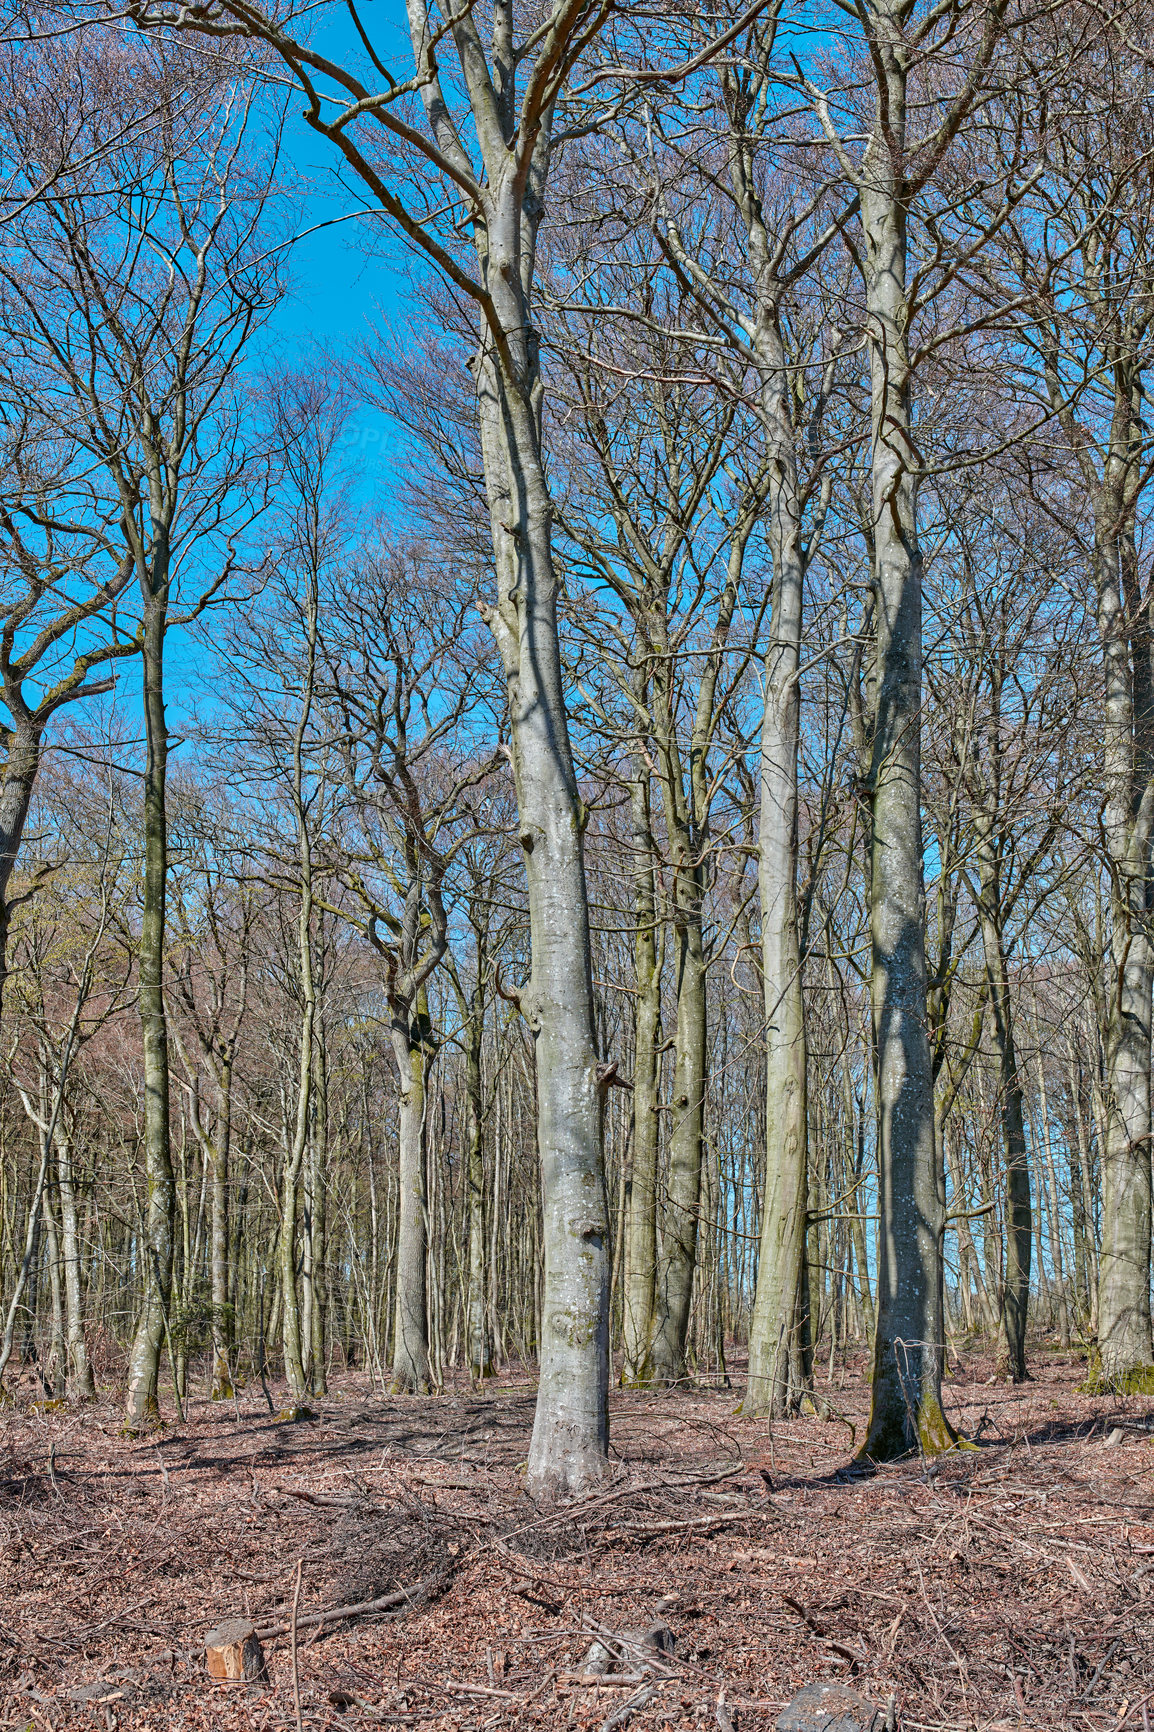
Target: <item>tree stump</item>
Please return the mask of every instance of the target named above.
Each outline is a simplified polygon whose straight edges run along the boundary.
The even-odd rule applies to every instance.
[[[815,1681],[804,1687],[783,1710],[776,1723],[777,1732],[894,1732],[894,1714],[837,1682]]]
[[[206,1662],[209,1676],[220,1681],[257,1681],[266,1677],[266,1663],[261,1644],[252,1623],[244,1619],[229,1619],[206,1635]]]
[[[646,1630],[630,1630],[594,1641],[582,1663],[582,1671],[589,1675],[602,1675],[619,1669],[628,1676],[640,1676],[654,1670],[649,1661],[671,1658],[675,1651],[675,1638],[667,1625],[659,1623]]]

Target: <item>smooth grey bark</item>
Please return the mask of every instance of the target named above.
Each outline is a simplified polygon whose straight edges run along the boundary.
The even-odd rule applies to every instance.
[[[211,1400],[230,1399],[234,1392],[230,1357],[234,1332],[233,1280],[231,1276],[229,1198],[232,1134],[232,1089],[236,1050],[248,1006],[248,953],[242,949],[239,1002],[230,1026],[223,1032],[215,1022],[207,1037],[199,1027],[196,1031],[202,1057],[212,1073],[216,1100],[212,1131],[205,1123],[195,1072],[176,1026],[169,1028],[176,1048],[193,1082],[189,1107],[189,1121],[209,1174],[209,1270],[213,1366]],[[190,991],[181,994],[187,1011],[195,1015],[195,994]],[[251,932],[251,922],[246,916],[242,941],[247,945]]]
[[[583,839],[587,816],[573,769],[558,641],[550,501],[541,437],[542,378],[532,307],[537,233],[544,207],[556,101],[571,67],[596,36],[609,8],[580,0],[562,0],[517,43],[513,9],[499,5],[492,15],[492,48],[487,50],[472,10],[457,10],[441,27],[422,0],[407,3],[415,78],[400,89],[419,92],[426,127],[415,127],[409,107],[395,108],[399,88],[387,74],[375,99],[357,76],[287,35],[273,16],[238,0],[225,0],[211,17],[140,7],[140,22],[214,32],[232,28],[268,43],[307,95],[306,121],[330,141],[415,249],[426,254],[477,308],[482,332],[473,366],[498,594],[487,614],[504,664],[509,698],[510,748],[528,890],[533,973],[520,999],[535,1036],[545,1237],[540,1382],[527,1482],[533,1495],[579,1492],[603,1473],[608,1451],[609,1257]],[[451,199],[463,199],[466,221],[446,246],[425,206],[415,216],[395,193],[379,146],[395,144],[409,163],[416,152]],[[476,271],[470,275],[454,248],[466,224],[473,229]],[[439,62],[455,58],[455,82],[442,81]],[[326,101],[328,85],[340,94],[335,106]],[[381,128],[365,143],[362,128]]]
[[[306,1342],[302,1335],[300,1298],[297,1281],[298,1229],[300,1213],[300,1181],[311,1129],[315,1045],[318,1013],[312,930],[314,910],[313,853],[305,786],[305,743],[310,727],[315,696],[319,600],[316,564],[307,566],[304,604],[305,658],[301,703],[292,741],[292,783],[300,892],[297,939],[300,1010],[296,1099],[290,1134],[286,1135],[280,1182],[280,1224],[277,1253],[284,1372],[294,1406],[311,1394],[305,1363]]]
[[[314,1053],[313,1109],[309,1153],[308,1190],[311,1301],[307,1367],[312,1394],[319,1395],[327,1393],[326,1347],[328,1316],[327,1244],[328,1081],[326,1030],[322,1019]]]
[[[870,868],[871,988],[878,1123],[879,1211],[877,1304],[870,1415],[863,1455],[886,1460],[917,1446],[928,1452],[947,1447],[955,1438],[940,1403],[945,1334],[942,1245],[945,1222],[944,1182],[935,1125],[927,1014],[921,791],[922,562],[917,533],[917,462],[912,441],[907,260],[908,187],[905,183],[907,53],[898,0],[870,5],[871,49],[878,78],[878,110],[859,178],[871,391],[871,485],[876,619],[874,720],[869,782],[872,811]]]
[[[1102,1150],[1102,1229],[1097,1290],[1097,1359],[1102,1383],[1116,1387],[1154,1378],[1150,1296],[1152,1204],[1151,1145],[1151,1025],[1154,965],[1151,925],[1154,914],[1154,676],[1149,600],[1141,597],[1135,524],[1141,481],[1135,450],[1139,436],[1142,369],[1136,350],[1138,332],[1117,330],[1113,416],[1100,466],[1095,464],[1091,444],[1063,393],[1055,340],[1047,352],[1048,383],[1056,414],[1080,466],[1093,517],[1095,610],[1102,665],[1103,828],[1110,861],[1109,886],[1111,928],[1102,999],[1105,1072],[1105,1131]]]
[[[453,31],[485,171],[481,180],[462,149],[436,75],[427,13],[421,0],[409,0],[409,18],[416,64],[430,74],[421,87],[426,116],[439,148],[470,190],[484,330],[473,367],[498,595],[488,614],[508,681],[511,756],[527,882],[532,963],[520,1000],[535,1040],[544,1235],[544,1275],[538,1396],[528,1466],[527,1486],[535,1496],[580,1492],[603,1473],[608,1450],[609,1250],[583,838],[587,817],[573,768],[557,629],[557,581],[551,541],[552,514],[541,439],[542,379],[532,305],[536,242],[549,168],[554,93],[581,32],[596,33],[585,0],[564,0],[540,27],[540,44],[526,65],[521,102],[517,104],[512,12],[498,8],[489,63],[471,14],[459,14]]]
[[[940,1137],[937,1133],[929,1036],[921,811],[922,557],[918,538],[918,487],[922,462],[912,427],[911,321],[915,312],[908,276],[908,228],[911,211],[977,101],[1003,26],[1004,4],[996,0],[976,23],[965,80],[926,120],[930,130],[914,143],[910,137],[908,86],[911,64],[920,52],[932,53],[932,42],[946,15],[960,23],[961,8],[939,7],[915,17],[904,0],[865,0],[860,15],[874,108],[863,153],[856,162],[836,132],[823,94],[808,86],[827,143],[860,200],[861,227],[857,250],[865,294],[865,332],[871,388],[870,501],[863,528],[873,565],[872,725],[864,792],[868,802],[871,983],[879,1181],[878,1276],[870,1419],[861,1454],[865,1459],[890,1459],[916,1447],[930,1454],[956,1442],[940,1401],[945,1347],[944,1265],[945,1190]]]
[[[1075,1136],[1070,1155],[1072,1212],[1080,1292],[1083,1328],[1092,1339],[1097,1335],[1098,1250],[1095,1231],[1094,1193],[1089,1128],[1083,1107],[1081,1065],[1072,1040],[1067,1030],[1067,1078],[1075,1131]],[[1035,1002],[1035,1029],[1037,1029],[1037,1015]]]
[[[801,629],[802,565],[795,518],[776,558],[771,648],[766,659],[762,730],[758,881],[761,912],[761,950],[766,1032],[766,1171],[756,1292],[750,1327],[749,1382],[742,1410],[748,1414],[785,1414],[795,1407],[801,1393],[792,1374],[798,1363],[796,1334],[807,1217],[807,1062],[797,904],[797,769],[800,705],[798,674]]]
[[[634,888],[634,970],[636,997],[634,1019],[634,1073],[632,1099],[632,1154],[624,1198],[624,1264],[622,1318],[624,1358],[621,1382],[627,1385],[645,1384],[651,1378],[650,1349],[653,1321],[657,1241],[657,1167],[659,1140],[659,1094],[663,942],[659,944],[655,883],[654,841],[651,826],[648,766],[642,753],[637,753],[630,787]]]
[[[999,1067],[999,1102],[1006,1181],[1006,1256],[1002,1293],[1002,1324],[1005,1352],[1011,1379],[1015,1384],[1027,1379],[1026,1350],[1033,1224],[1030,1175],[1021,1079],[1017,1057],[1012,1003],[1004,947],[1001,913],[1000,869],[992,821],[985,814],[978,820],[978,910],[982,933],[994,1045]]]
[[[67,1373],[60,1240],[54,1195],[55,1185],[49,1181],[43,1192],[42,1205],[45,1240],[45,1262],[48,1279],[50,1310],[50,1346],[46,1360],[38,1369],[45,1395],[54,1396],[65,1387]]]
[[[62,1269],[63,1273],[68,1394],[73,1399],[82,1400],[93,1398],[97,1392],[84,1329],[80,1239],[76,1193],[72,1136],[59,1118],[54,1133],[57,1184],[60,1200]]]
[[[798,759],[800,732],[800,664],[806,555],[786,353],[780,323],[780,288],[759,201],[743,176],[731,169],[747,217],[753,272],[764,290],[752,344],[759,363],[762,414],[770,459],[767,528],[774,573],[769,647],[765,659],[761,741],[758,876],[766,1037],[766,1170],[756,1292],[750,1326],[749,1380],[743,1412],[782,1415],[796,1408],[806,1381],[798,1331],[808,1327],[808,1301],[801,1313],[806,1241],[808,1157],[807,1060],[797,886],[798,858]]]
[[[142,649],[146,754],[143,797],[144,860],[139,961],[139,1010],[142,1032],[144,1087],[145,1216],[141,1247],[143,1295],[129,1361],[125,1408],[125,1430],[134,1431],[159,1420],[158,1389],[159,1368],[170,1303],[174,1244],[175,1192],[170,1142],[168,1037],[164,995],[164,966],[168,853],[166,782],[168,747],[163,684],[163,662],[168,596],[167,562],[162,555],[141,578],[144,609]]]
[[[1097,548],[1099,626],[1105,674],[1106,832],[1114,869],[1110,877],[1112,922],[1107,1024],[1104,1033],[1107,1087],[1107,1135],[1102,1157],[1103,1212],[1098,1295],[1098,1347],[1103,1381],[1119,1386],[1151,1373],[1152,1349],[1150,1293],[1152,1196],[1151,1185],[1151,1013],[1154,984],[1154,949],[1150,937],[1152,911],[1151,846],[1154,823],[1154,779],[1151,775],[1151,729],[1154,719],[1148,630],[1143,622],[1131,622],[1130,632],[1144,641],[1135,644],[1134,667],[1128,666],[1124,599],[1114,549]]]
[[[486,1242],[484,1196],[484,1103],[482,1066],[485,996],[479,958],[478,979],[466,1001],[461,994],[464,1008],[466,1129],[465,1134],[465,1183],[467,1187],[467,1253],[465,1311],[465,1353],[471,1378],[478,1383],[493,1374],[486,1301]]]
[[[683,1377],[697,1250],[700,1213],[706,1076],[707,996],[703,916],[705,856],[692,767],[687,791],[674,713],[672,657],[666,652],[656,667],[653,683],[655,735],[672,881],[669,900],[676,1006],[675,1042],[665,1194],[655,1272],[652,1334],[648,1357],[649,1376],[658,1383],[673,1384]],[[691,766],[696,767],[697,754],[691,746]]]
[[[399,1185],[395,1314],[391,1393],[429,1393],[429,1352],[427,1298],[428,1211],[425,1130],[426,1106],[426,1071],[430,1046],[427,995],[423,984],[410,993],[396,995],[391,1009],[390,1034],[398,1080],[398,1157]],[[419,936],[419,918],[422,905],[421,882],[414,867],[404,924],[411,929],[409,949],[414,950]]]
[[[759,486],[768,504],[766,529],[773,569],[770,645],[765,657],[758,838],[762,968],[766,1024],[766,1173],[756,1291],[750,1329],[749,1383],[743,1409],[747,1413],[783,1413],[796,1404],[800,1391],[801,1282],[805,1256],[808,1137],[806,1088],[807,1056],[802,994],[797,869],[797,771],[800,717],[799,671],[806,561],[820,532],[828,497],[827,486],[820,493],[807,548],[802,530],[807,501],[800,484],[794,409],[794,380],[783,330],[783,310],[790,292],[832,239],[835,226],[810,239],[799,262],[788,259],[801,218],[778,214],[771,236],[759,190],[757,152],[768,111],[764,101],[780,9],[772,5],[752,28],[749,58],[739,69],[723,64],[720,80],[727,121],[726,150],[730,190],[745,242],[750,312],[734,303],[732,283],[721,284],[689,253],[678,224],[667,215],[664,238],[667,251],[709,318],[754,372],[766,445],[767,470]],[[808,424],[810,449],[814,448],[831,379],[828,369]]]
[[[650,1371],[654,1381],[669,1384],[683,1378],[697,1250],[701,1202],[707,1031],[707,964],[703,916],[710,837],[711,792],[708,758],[717,722],[717,684],[737,602],[747,547],[763,503],[766,477],[764,471],[746,487],[738,505],[728,547],[726,572],[698,690],[688,745],[688,765],[683,763],[676,716],[673,661],[666,617],[668,572],[657,590],[662,608],[646,610],[648,634],[653,652],[651,726],[670,859],[669,919],[673,934],[673,962],[677,1009],[665,1205],[656,1265]]]
[[[489,930],[496,874],[490,871],[468,898],[468,917],[475,947],[476,977],[466,992],[451,951],[448,956],[448,971],[460,1014],[464,1063],[463,1182],[466,1188],[465,1215],[466,1242],[463,1295],[464,1355],[471,1380],[479,1385],[494,1372],[487,1285],[488,1259],[487,1213],[485,1203],[485,1117],[484,1036],[488,988],[492,977]]]
[[[499,599],[488,615],[502,657],[508,689],[512,760],[529,899],[532,973],[519,998],[535,1042],[544,1228],[544,1281],[538,1398],[529,1461],[529,1488],[536,1496],[580,1492],[603,1473],[608,1444],[609,1308],[609,1238],[603,1162],[587,900],[582,841],[587,815],[576,781],[568,732],[559,648],[549,499],[539,435],[540,387],[536,342],[530,335],[513,219],[520,212],[506,207],[494,224],[484,274],[498,304],[507,303],[500,324],[515,340],[512,368],[487,339],[474,363]]]
[[[983,943],[986,989],[999,1076],[998,1103],[1005,1175],[1005,1261],[1001,1290],[1001,1323],[1005,1362],[1013,1383],[1027,1380],[1026,1347],[1034,1225],[1022,1079],[1017,1056],[1014,1010],[1006,959],[1002,734],[1003,694],[1006,672],[998,636],[1000,628],[995,624],[987,654],[977,645],[972,646],[974,661],[987,660],[989,675],[984,724],[985,747],[980,752],[973,737],[961,755],[974,808],[976,902]]]

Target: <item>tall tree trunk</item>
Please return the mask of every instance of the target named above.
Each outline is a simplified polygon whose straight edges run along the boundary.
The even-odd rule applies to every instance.
[[[301,1174],[310,1132],[317,1006],[312,927],[314,900],[312,869],[312,850],[304,788],[304,744],[311,717],[314,694],[317,636],[318,602],[316,571],[310,568],[305,612],[306,658],[302,701],[293,740],[293,782],[301,898],[298,925],[298,964],[301,1005],[297,1098],[291,1136],[287,1134],[281,1182],[278,1266],[284,1372],[294,1405],[301,1403],[310,1392],[305,1368],[296,1267]]]
[[[642,1384],[651,1377],[650,1347],[653,1322],[657,1244],[657,1166],[659,1135],[659,1091],[661,1023],[661,978],[654,883],[654,852],[650,814],[648,768],[638,753],[631,796],[635,923],[635,1014],[632,1158],[625,1200],[625,1262],[623,1296],[623,1384]]]
[[[749,486],[743,495],[729,544],[726,583],[718,603],[710,650],[698,689],[686,771],[679,746],[672,666],[664,616],[650,619],[653,652],[653,730],[671,861],[670,917],[675,941],[674,958],[677,1010],[666,1195],[656,1267],[653,1326],[650,1365],[654,1380],[671,1384],[683,1376],[699,1234],[707,1067],[707,966],[703,922],[711,795],[708,763],[714,728],[716,687],[742,575],[745,551],[764,496],[760,486]]]
[[[131,1432],[158,1420],[158,1370],[171,1296],[175,1194],[170,1144],[168,1039],[163,987],[167,877],[166,771],[168,746],[163,689],[163,666],[167,587],[154,584],[153,594],[146,596],[142,649],[146,750],[143,798],[144,836],[143,904],[139,956],[139,1007],[143,1038],[145,1163],[147,1196],[142,1255],[143,1300],[129,1359],[124,1428]]]
[[[95,1397],[96,1389],[84,1331],[80,1241],[72,1139],[65,1126],[58,1122],[54,1136],[58,1185],[61,1208],[61,1237],[69,1395],[74,1399],[83,1400]]]
[[[1098,1261],[1093,1202],[1092,1161],[1089,1134],[1081,1097],[1081,1072],[1072,1040],[1067,1031],[1068,1083],[1076,1137],[1070,1152],[1071,1183],[1075,1245],[1079,1248],[1083,1287],[1082,1327],[1092,1339],[1097,1334]],[[1035,1030],[1037,1018],[1035,1005]]]
[[[46,1395],[57,1396],[64,1389],[67,1372],[60,1242],[53,1185],[50,1179],[45,1187],[42,1200],[43,1222],[45,1233],[46,1270],[48,1277],[50,1308],[50,1332],[48,1352],[40,1370],[41,1379]]]
[[[467,1227],[467,1288],[465,1304],[465,1333],[467,1362],[471,1378],[479,1382],[493,1374],[488,1325],[485,1285],[484,1112],[482,1063],[484,1024],[484,985],[479,978],[471,991],[465,1023],[465,1078],[466,1146],[465,1171]],[[482,966],[478,955],[478,973]]]
[[[540,441],[541,390],[537,341],[530,329],[520,241],[521,211],[497,192],[483,264],[506,339],[503,355],[487,335],[475,364],[483,455],[496,565],[498,600],[488,613],[505,669],[521,844],[527,877],[532,971],[520,1004],[534,1034],[544,1226],[544,1285],[538,1395],[526,1483],[534,1496],[580,1492],[604,1473],[608,1450],[609,1300],[609,1231],[604,1175],[588,910],[582,839],[587,817],[574,772],[563,689],[551,538],[552,514]]]
[[[1151,1175],[1151,1015],[1154,986],[1154,947],[1151,942],[1151,840],[1154,829],[1154,724],[1149,625],[1137,601],[1136,577],[1127,583],[1127,563],[1136,564],[1136,553],[1126,531],[1132,527],[1132,507],[1120,482],[1100,495],[1096,554],[1099,628],[1104,668],[1106,834],[1112,859],[1108,1008],[1105,1036],[1107,1123],[1102,1159],[1102,1230],[1098,1298],[1098,1347],[1102,1380],[1115,1388],[1154,1381],[1150,1295],[1152,1202]]]
[[[23,835],[40,761],[43,726],[30,716],[21,701],[18,682],[10,682],[5,695],[16,724],[10,735],[0,791],[0,1007],[7,978],[7,947],[11,917],[8,890]]]
[[[309,1352],[312,1393],[319,1396],[327,1392],[326,1348],[328,1303],[327,1264],[328,1071],[324,1022],[322,1018],[318,1037],[314,1047],[314,1094],[312,1136],[310,1143],[310,1219],[312,1302]]]
[[[427,1193],[425,1135],[425,1097],[426,1039],[422,1023],[423,992],[414,1013],[407,1008],[404,1016],[393,1015],[392,1041],[399,1088],[398,1111],[399,1194],[395,1319],[391,1393],[429,1393],[429,1371],[427,1308]]]
[[[917,463],[911,430],[906,188],[904,182],[907,59],[899,0],[880,0],[871,7],[871,48],[879,79],[878,112],[860,180],[872,403],[871,481],[876,597],[876,702],[870,770],[872,813],[870,910],[872,954],[871,996],[877,1088],[879,1189],[878,1284],[870,1419],[862,1454],[871,1459],[890,1459],[916,1447],[935,1452],[955,1441],[940,1401],[944,1353],[944,1181],[935,1126],[928,1031],[921,799],[922,563],[917,533]]]
[[[230,1359],[233,1318],[228,1288],[228,1176],[227,1129],[218,1121],[213,1155],[210,1159],[210,1283],[213,1364],[211,1400],[229,1399],[233,1392]]]
[[[796,1333],[806,1237],[807,1191],[807,1053],[802,990],[797,891],[798,758],[800,714],[799,675],[804,577],[798,481],[789,395],[790,386],[775,304],[765,308],[757,350],[764,365],[761,396],[771,459],[769,534],[775,576],[770,646],[766,659],[762,728],[758,882],[761,914],[761,949],[766,1031],[766,1167],[757,1284],[750,1331],[749,1381],[743,1412],[781,1416],[796,1408],[801,1393]]]
[[[1012,1005],[1003,945],[999,865],[992,817],[987,812],[978,821],[979,918],[981,925],[995,1048],[999,1065],[999,1102],[1006,1181],[1006,1248],[1001,1322],[1010,1379],[1017,1384],[1027,1379],[1026,1350],[1033,1224],[1030,1175],[1021,1080],[1016,1053]]]
[[[671,915],[677,1007],[665,1207],[655,1273],[653,1326],[649,1360],[652,1378],[659,1383],[673,1384],[685,1374],[685,1356],[699,1232],[706,1074],[707,992],[702,916],[703,872],[701,845],[685,802],[671,701],[661,704],[663,774],[661,778],[672,860]],[[672,676],[668,666],[660,671],[656,685],[667,684]]]

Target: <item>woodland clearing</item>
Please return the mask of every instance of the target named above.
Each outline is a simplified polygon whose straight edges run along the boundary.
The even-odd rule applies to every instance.
[[[771,1728],[788,1697],[811,1678],[839,1678],[884,1705],[891,1695],[909,1732],[998,1732],[1004,1728],[1147,1728],[1154,1711],[1154,1402],[1083,1394],[1077,1354],[1039,1356],[1029,1385],[993,1381],[990,1361],[965,1353],[945,1385],[952,1418],[979,1446],[924,1463],[912,1457],[864,1478],[847,1471],[869,1391],[854,1363],[816,1392],[841,1416],[769,1423],[736,1415],[737,1387],[613,1393],[610,1478],[597,1496],[543,1511],[522,1490],[534,1395],[529,1381],[507,1376],[478,1394],[462,1383],[433,1398],[382,1398],[354,1376],[339,1377],[310,1420],[278,1423],[250,1387],[232,1405],[190,1399],[185,1418],[146,1441],[123,1438],[112,1400],[77,1410],[9,1408],[0,1421],[0,1726],[258,1732],[296,1725],[288,1623],[298,1560],[303,1560],[298,1653],[300,1724],[312,1727],[419,1725],[431,1728],[602,1727],[638,1687],[618,1678],[589,1682],[581,1662],[595,1635],[667,1623],[677,1643],[630,1726]],[[244,1614],[265,1632],[269,1687],[212,1686],[205,1676],[203,1637],[213,1623]],[[411,1604],[317,1626],[317,1613],[385,1596],[410,1588]]]

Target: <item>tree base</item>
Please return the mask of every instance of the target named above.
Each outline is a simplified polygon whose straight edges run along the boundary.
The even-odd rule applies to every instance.
[[[1080,1392],[1092,1395],[1154,1395],[1154,1364],[1147,1364],[1107,1373],[1098,1355],[1094,1355],[1091,1360],[1089,1374],[1084,1384],[1080,1386]]]
[[[156,1394],[149,1395],[142,1407],[135,1411],[126,1411],[124,1425],[120,1433],[121,1437],[132,1438],[165,1428],[165,1422],[161,1416]]]
[[[909,1415],[904,1411],[882,1417],[872,1413],[868,1436],[854,1459],[858,1465],[871,1465],[899,1460],[916,1453],[925,1458],[935,1458],[953,1451],[977,1450],[979,1446],[959,1434],[948,1420],[939,1400],[926,1396],[919,1403],[915,1414]],[[909,1434],[911,1418],[916,1428],[916,1435]]]
[[[391,1396],[402,1396],[406,1395],[421,1396],[428,1396],[430,1392],[430,1386],[427,1380],[414,1378],[410,1379],[394,1375],[387,1392]]]

